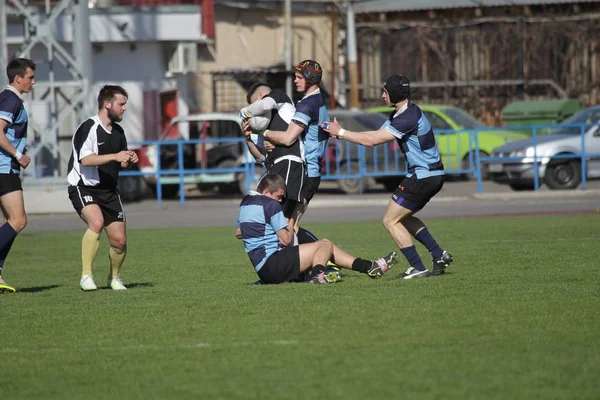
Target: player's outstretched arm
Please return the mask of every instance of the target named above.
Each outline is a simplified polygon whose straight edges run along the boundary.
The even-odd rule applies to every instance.
[[[322,123],[321,127],[334,138],[347,140],[351,142],[369,147],[371,147],[394,140],[395,136],[391,134],[387,128],[383,127],[376,131],[370,131],[356,132],[343,129],[335,117],[333,121],[326,121]]]
[[[287,146],[289,146],[294,143],[303,132],[305,128],[298,125],[293,119],[292,122],[288,125],[288,129],[285,131],[276,131],[266,130],[263,134],[264,138],[268,138],[272,143]]]

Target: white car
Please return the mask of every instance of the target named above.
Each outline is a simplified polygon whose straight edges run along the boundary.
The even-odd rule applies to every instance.
[[[238,115],[231,113],[204,113],[181,116],[172,119],[157,140],[164,141],[206,139],[201,143],[182,144],[183,162],[183,169],[190,170],[245,168],[246,160],[250,161],[249,167],[259,176],[262,172],[262,167],[254,165],[254,158],[250,155],[244,142],[239,140],[243,138],[241,120]],[[211,173],[196,171],[188,171],[183,178],[184,184],[195,184],[201,189],[211,189],[216,187],[223,193],[236,193],[239,189],[244,193],[246,186],[245,173],[240,171],[224,171]],[[161,175],[162,197],[172,197],[176,195],[180,186],[178,147],[177,143],[160,145],[160,168],[165,174]],[[140,158],[139,167],[141,172],[154,174],[143,176],[147,184],[156,194],[158,153],[158,147],[154,145],[148,145],[135,150]],[[224,140],[230,140],[230,142],[218,142]]]
[[[514,190],[534,190],[535,165],[537,165],[539,184],[545,183],[550,189],[574,189],[580,185],[582,178],[582,155],[585,151],[585,163],[586,179],[600,179],[600,106],[595,106],[582,111],[563,122],[560,126],[552,129],[548,135],[514,142],[495,148],[491,156],[508,159],[490,161],[488,165],[492,181],[507,184]]]

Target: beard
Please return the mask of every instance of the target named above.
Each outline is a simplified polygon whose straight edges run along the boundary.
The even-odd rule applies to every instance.
[[[112,123],[113,122],[121,122],[123,118],[122,113],[121,115],[111,109],[111,110],[108,111],[108,116]]]

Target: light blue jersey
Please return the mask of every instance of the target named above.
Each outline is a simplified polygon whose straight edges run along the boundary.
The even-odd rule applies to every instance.
[[[237,221],[237,225],[240,229],[245,249],[256,271],[259,271],[270,256],[282,248],[276,232],[287,227],[288,223],[284,216],[280,203],[275,200],[263,195],[246,195],[241,202]]]
[[[301,149],[303,157],[307,164],[307,177],[321,177],[321,162],[326,149],[329,136],[321,127],[322,122],[330,120],[327,109],[324,103],[319,89],[302,98],[296,105],[296,112],[292,120],[305,127],[304,131],[301,136]]]
[[[407,162],[408,172],[406,176],[411,177],[414,173],[418,179],[434,176],[444,175],[444,169],[439,152],[436,145],[434,133],[430,123],[419,107],[415,104],[409,103],[406,107],[393,114],[388,121],[383,124],[381,128],[386,128],[392,135],[396,137],[400,148],[404,154]]]
[[[25,152],[28,121],[28,115],[18,91],[10,86],[0,93],[0,119],[5,120],[8,124],[4,133],[11,144],[21,153]],[[14,157],[3,149],[0,149],[0,173],[6,174],[11,173],[19,174],[21,166]]]

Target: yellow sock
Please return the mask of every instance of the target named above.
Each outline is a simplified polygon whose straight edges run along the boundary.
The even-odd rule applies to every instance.
[[[123,250],[117,249],[111,246],[109,252],[109,258],[110,260],[112,277],[114,277],[119,273],[126,256],[127,247],[125,246]]]
[[[82,275],[92,275],[92,264],[96,256],[100,243],[100,234],[87,229],[82,239]]]

